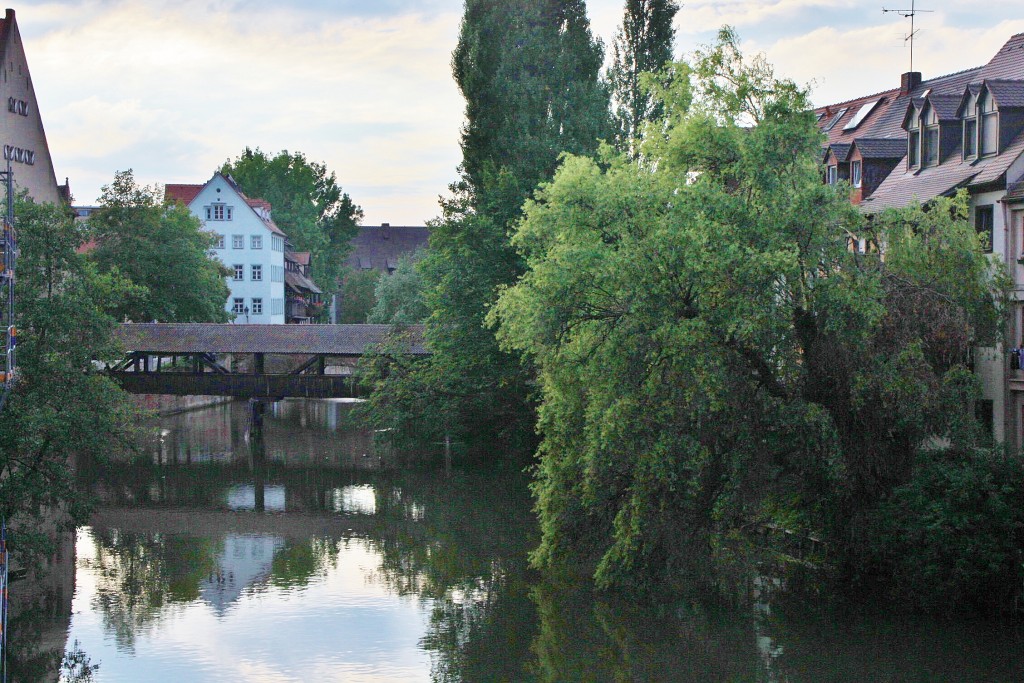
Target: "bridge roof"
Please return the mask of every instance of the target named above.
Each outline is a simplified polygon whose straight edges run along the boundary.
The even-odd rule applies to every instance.
[[[126,323],[115,326],[114,335],[130,351],[171,354],[216,353],[317,354],[345,356],[362,356],[369,347],[384,342],[393,328],[389,325],[303,325],[257,324],[169,323]],[[429,355],[423,343],[423,326],[416,325],[404,328],[410,342],[405,352],[412,355]]]

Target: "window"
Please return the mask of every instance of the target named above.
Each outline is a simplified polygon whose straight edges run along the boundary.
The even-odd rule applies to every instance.
[[[836,114],[822,129],[823,132],[829,132],[842,118],[848,110],[848,108],[841,108]]]
[[[277,266],[271,265],[271,282],[284,282],[284,268],[281,266]]]
[[[985,92],[979,100],[978,112],[980,129],[979,142],[981,155],[989,155],[998,153],[998,113],[995,107],[995,102],[990,93]]]
[[[244,265],[240,264],[233,265],[234,274],[233,279],[236,281],[242,281],[244,278]]]
[[[251,249],[262,249],[262,236],[258,235],[252,235],[251,238],[250,245]]]
[[[919,149],[920,141],[920,132],[917,130],[910,130],[908,136],[908,165],[911,167],[917,167],[920,163]]]
[[[973,157],[977,155],[977,120],[973,116],[964,120],[963,125],[963,142],[964,158]]]
[[[874,100],[863,105],[844,128],[843,131],[848,131],[856,129],[873,110],[880,100]]]
[[[218,233],[214,235],[214,249],[224,249],[225,241],[224,235]]]
[[[205,207],[206,220],[220,221],[232,219],[232,207],[229,207],[223,204],[215,204]]]
[[[930,166],[937,165],[939,160],[939,128],[937,125],[925,128],[924,134],[922,140],[922,152],[921,150],[922,164],[925,166]]]
[[[232,249],[244,249],[244,235],[234,234],[236,235],[232,235]]]
[[[236,314],[240,314],[244,313],[244,298],[233,298],[232,312]]]
[[[263,303],[262,298],[252,298],[252,304],[251,311],[253,315],[261,315],[263,311]]]
[[[994,220],[994,208],[991,204],[986,206],[978,206],[975,210],[975,228],[982,240],[984,253],[992,253],[993,249],[992,247]]]
[[[274,298],[272,301],[272,308],[271,315],[280,315],[284,314],[284,299]]]
[[[277,251],[283,251],[283,240],[280,236],[272,235],[272,250]]]
[[[851,161],[851,182],[854,188],[859,188],[862,186],[862,161],[858,160]]]
[[[262,281],[262,265],[258,264],[251,264],[251,281]]]

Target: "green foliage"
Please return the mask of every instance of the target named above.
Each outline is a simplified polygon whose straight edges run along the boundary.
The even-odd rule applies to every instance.
[[[374,294],[376,302],[366,319],[367,323],[382,324],[400,324],[405,325],[422,323],[429,314],[424,297],[424,285],[422,275],[416,264],[423,256],[420,251],[413,254],[401,256],[395,269],[390,275],[379,278]]]
[[[863,574],[894,577],[889,587],[895,599],[915,605],[942,609],[961,604],[1002,608],[1020,599],[1024,577],[1024,457],[997,449],[942,449],[922,451],[918,456],[912,478],[896,489],[871,516],[870,541],[863,564]]]
[[[375,292],[379,281],[384,276],[377,270],[357,270],[351,272],[344,278],[339,298],[340,313],[338,322],[346,324],[361,324],[367,322],[367,317],[377,304]]]
[[[137,289],[111,274],[101,276],[90,262],[75,252],[85,235],[66,208],[19,202],[15,210],[21,255],[18,264],[18,351],[19,379],[0,417],[0,514],[16,525],[19,553],[45,547],[47,526],[42,519],[83,523],[88,510],[87,502],[75,485],[74,464],[80,459],[101,459],[134,446],[136,436],[133,425],[139,417],[128,398],[111,380],[95,371],[93,359],[112,359],[118,354],[109,334],[114,321],[103,308],[115,309],[138,294]]]
[[[663,101],[658,99],[648,86],[646,74],[650,75],[662,71],[671,60],[675,33],[673,22],[680,5],[673,0],[626,0],[623,21],[616,33],[613,45],[613,62],[606,76],[612,90],[616,134],[616,146],[622,152],[632,152],[634,140],[640,139],[645,123],[661,120],[664,114]]]
[[[224,307],[229,291],[224,279],[228,271],[210,253],[214,243],[213,235],[204,230],[201,222],[183,205],[164,206],[156,188],[137,186],[132,171],[116,172],[113,183],[102,187],[101,208],[91,215],[88,223],[90,236],[97,244],[88,255],[101,271],[116,279],[123,276],[142,289],[106,309],[118,319],[127,319],[139,322],[226,322],[231,318]]]
[[[744,62],[731,31],[724,30],[718,44],[675,71],[680,82],[666,85],[666,133],[648,138],[638,163],[605,149],[597,159],[567,157],[554,179],[529,202],[512,241],[526,260],[527,273],[501,293],[489,316],[505,349],[523,352],[537,366],[542,394],[538,476],[534,488],[544,539],[532,558],[542,568],[583,562],[601,586],[640,591],[682,583],[707,572],[709,557],[751,529],[774,528],[831,540],[829,561],[839,564],[857,547],[849,542],[860,518],[910,475],[914,449],[931,435],[970,439],[952,431],[970,420],[975,386],[963,365],[972,341],[992,338],[998,330],[1002,277],[996,277],[955,202],[888,214],[868,226],[843,190],[821,183],[820,138],[804,92],[790,82],[777,80],[763,59]],[[878,243],[891,245],[886,260],[849,251],[848,237],[873,233]]]
[[[434,355],[427,362],[376,371],[388,385],[373,395],[374,418],[379,426],[426,424],[429,430],[419,436],[436,442],[448,434],[472,451],[491,447],[496,439],[511,446],[513,452],[531,444],[533,417],[529,401],[531,369],[521,364],[518,353],[499,350],[493,332],[484,325],[485,310],[495,301],[498,287],[513,282],[522,273],[523,261],[509,245],[508,232],[526,199],[539,182],[549,179],[562,152],[590,153],[609,131],[608,94],[598,79],[602,58],[600,44],[592,37],[582,0],[518,0],[504,3],[470,0],[466,4],[459,42],[452,59],[455,78],[466,100],[466,120],[462,135],[462,179],[453,186],[454,197],[443,203],[444,217],[432,226],[430,250],[421,267],[429,315],[427,337]]]
[[[246,148],[242,155],[222,166],[221,172],[232,177],[250,198],[263,198],[271,204],[274,222],[285,232],[297,251],[309,251],[312,255],[312,277],[325,292],[335,292],[340,285],[344,261],[350,250],[350,241],[357,232],[362,211],[339,186],[334,172],[329,172],[324,164],[308,161],[303,153],[282,151],[272,158],[259,149]]]

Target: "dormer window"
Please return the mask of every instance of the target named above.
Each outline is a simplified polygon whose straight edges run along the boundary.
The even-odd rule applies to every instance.
[[[922,166],[933,166],[938,164],[939,156],[939,142],[940,138],[939,131],[938,119],[934,110],[928,107],[922,121],[923,125],[923,129],[921,141],[921,158]]]
[[[962,147],[964,159],[972,158],[977,156],[978,144],[976,109],[977,104],[974,96],[969,94],[966,105],[962,110],[964,113],[963,124],[963,143]]]
[[[909,120],[907,123],[908,139],[907,159],[908,157],[908,167],[913,168],[920,165],[920,113],[916,108],[912,108],[909,115]]]
[[[854,188],[862,188],[862,161],[858,160],[851,161],[850,169],[851,175],[851,183]]]
[[[838,169],[837,165],[829,165],[827,168],[827,183],[830,185],[836,185],[838,181]]]
[[[999,139],[998,131],[999,125],[998,112],[995,106],[995,102],[990,92],[984,91],[980,97],[977,106],[980,129],[978,137],[981,157],[998,153]]]

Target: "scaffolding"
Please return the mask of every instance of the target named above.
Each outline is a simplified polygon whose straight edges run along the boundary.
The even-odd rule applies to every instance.
[[[0,410],[2,410],[11,390],[16,377],[16,354],[17,330],[15,324],[15,265],[18,254],[16,235],[14,225],[14,191],[13,172],[8,158],[5,171],[0,172],[0,179],[3,183],[5,196],[5,211],[0,238],[0,302],[0,341],[2,345],[3,358],[0,364]]]

